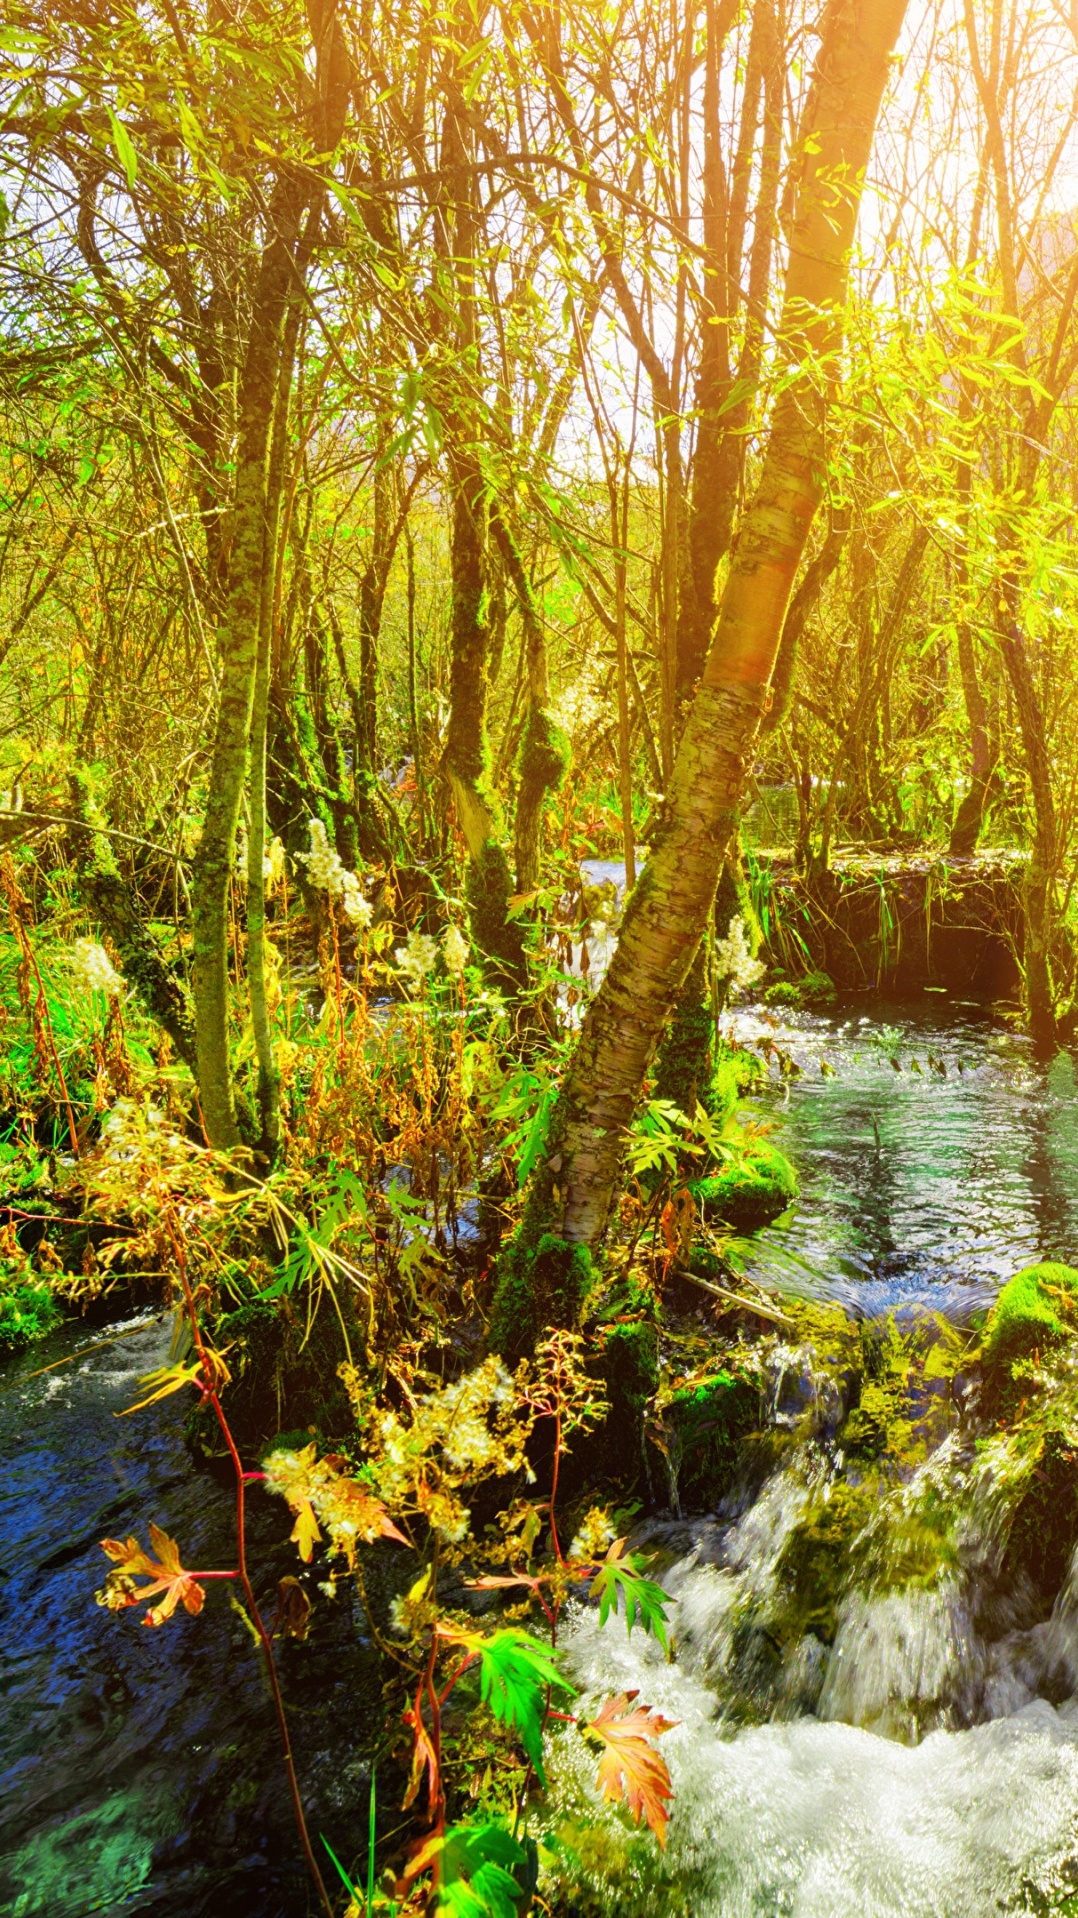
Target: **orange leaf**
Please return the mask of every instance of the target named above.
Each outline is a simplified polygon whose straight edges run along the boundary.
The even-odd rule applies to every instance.
[[[155,1627],[166,1621],[181,1603],[190,1615],[197,1615],[203,1607],[206,1592],[196,1576],[182,1568],[177,1543],[152,1523],[149,1527],[151,1543],[157,1554],[156,1560],[144,1551],[133,1536],[122,1542],[110,1539],[101,1540],[103,1550],[114,1561],[115,1570],[109,1574],[105,1591],[98,1594],[99,1601],[112,1609],[120,1609],[164,1593],[159,1603],[150,1607],[142,1619],[145,1625]],[[149,1577],[150,1583],[138,1587],[133,1581],[140,1575]]]
[[[606,1701],[586,1728],[605,1744],[596,1779],[603,1796],[612,1802],[624,1802],[636,1823],[643,1816],[661,1845],[665,1846],[673,1788],[665,1761],[650,1741],[673,1728],[677,1721],[666,1721],[656,1710],[632,1705],[639,1693],[632,1691]]]
[[[413,1747],[409,1783],[401,1808],[408,1809],[417,1799],[424,1771],[428,1773],[428,1788],[429,1800],[433,1805],[438,1785],[438,1759],[420,1712],[411,1708],[403,1713],[403,1719],[413,1732]]]

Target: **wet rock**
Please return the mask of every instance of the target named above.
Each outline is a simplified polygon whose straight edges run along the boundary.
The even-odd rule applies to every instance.
[[[1073,1337],[1078,1329],[1078,1270],[1058,1262],[1044,1262],[1024,1268],[1007,1282],[988,1316],[981,1347],[986,1373],[1002,1375],[1018,1360],[1028,1359]]]

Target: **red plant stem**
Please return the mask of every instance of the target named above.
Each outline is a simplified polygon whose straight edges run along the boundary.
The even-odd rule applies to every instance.
[[[565,1563],[557,1531],[555,1513],[555,1504],[557,1492],[562,1447],[560,1398],[555,1415],[555,1440],[549,1509],[551,1540],[557,1561],[560,1565]]]
[[[246,1513],[246,1474],[233,1436],[216,1391],[213,1371],[208,1360],[187,1275],[184,1248],[178,1234],[170,1229],[182,1289],[195,1348],[202,1366],[206,1396],[211,1404],[232,1463],[236,1481],[237,1573],[243,1587],[250,1617],[264,1654],[293,1810],[307,1866],[327,1918],[334,1918],[334,1907],[328,1895],[311,1843],[295,1770],[288,1723],[270,1636],[261,1615],[247,1568],[245,1527]]]
[[[441,1749],[441,1705],[434,1681],[438,1641],[436,1633],[432,1633],[431,1647],[426,1671],[421,1682],[420,1695],[425,1688],[430,1705],[431,1723],[431,1742],[434,1760],[430,1809],[433,1817],[433,1831],[440,1837],[445,1829],[445,1797],[442,1784]],[[432,1889],[436,1891],[440,1881],[440,1853],[435,1852],[432,1868]],[[417,1697],[417,1716],[419,1711],[419,1701]]]

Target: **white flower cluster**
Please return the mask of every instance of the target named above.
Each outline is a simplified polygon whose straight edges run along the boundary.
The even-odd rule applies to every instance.
[[[756,983],[763,976],[766,966],[754,957],[749,946],[743,916],[737,915],[731,921],[726,939],[716,942],[715,949],[716,968],[720,978],[728,979],[733,988],[744,989]]]
[[[579,678],[561,692],[551,710],[551,715],[557,724],[572,738],[587,732],[605,715],[604,702],[591,675]]]
[[[111,961],[104,947],[90,938],[80,938],[75,942],[72,955],[72,968],[78,984],[87,992],[99,991],[110,997],[119,994],[123,988],[123,978]]]
[[[467,939],[456,925],[450,924],[443,936],[442,947],[446,968],[453,975],[461,976],[468,961],[470,951]]]
[[[416,990],[421,990],[426,979],[435,966],[438,950],[436,939],[413,929],[408,935],[406,944],[395,949],[395,957],[398,968],[404,973]]]
[[[324,822],[313,816],[309,821],[310,853],[297,855],[307,866],[311,885],[333,897],[340,897],[345,916],[362,930],[369,927],[373,917],[373,907],[364,895],[359,877],[344,866],[336,850],[330,845]]]
[[[513,1380],[499,1357],[492,1355],[464,1377],[417,1400],[411,1408],[409,1423],[392,1411],[383,1412],[375,1423],[379,1455],[373,1463],[379,1493],[391,1510],[413,1501],[439,1535],[448,1542],[459,1542],[468,1532],[469,1510],[456,1495],[457,1487],[493,1473],[507,1473],[523,1468],[526,1427],[514,1420],[515,1391]]]

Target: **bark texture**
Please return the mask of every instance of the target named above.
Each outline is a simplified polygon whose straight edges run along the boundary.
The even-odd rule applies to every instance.
[[[804,369],[777,403],[759,486],[736,540],[709,655],[678,750],[657,843],[632,898],[610,971],[589,1011],[556,1108],[549,1159],[538,1176],[524,1230],[554,1229],[569,1245],[594,1246],[605,1229],[619,1171],[624,1137],[658,1039],[696,951],[737,818],[795,576],[823,490],[827,412],[852,242],[865,168],[905,0],[831,0],[821,26],[821,43],[799,139],[800,171],[781,333],[785,353]]]

